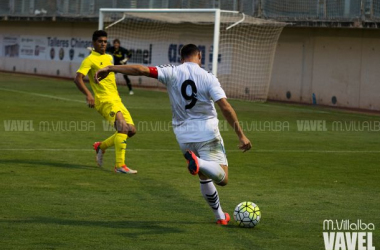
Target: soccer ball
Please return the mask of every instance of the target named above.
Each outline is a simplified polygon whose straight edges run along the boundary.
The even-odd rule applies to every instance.
[[[239,226],[243,227],[252,228],[256,226],[259,222],[261,218],[261,213],[259,208],[255,203],[251,202],[243,202],[239,204],[235,207],[234,214],[234,219]]]

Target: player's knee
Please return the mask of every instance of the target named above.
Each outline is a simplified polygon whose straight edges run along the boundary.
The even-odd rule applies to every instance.
[[[135,135],[137,131],[135,127],[135,126],[128,124],[127,123],[128,127],[128,131],[127,133],[128,137],[131,137]]]
[[[128,136],[128,129],[127,129],[123,127],[123,128],[117,130],[119,134],[120,133],[127,134]]]
[[[115,124],[115,128],[119,134],[120,133],[128,134],[128,127],[126,123],[124,122],[126,121],[116,121]]]
[[[218,183],[217,185],[222,186],[226,186],[228,183],[228,177],[226,176],[224,180]]]

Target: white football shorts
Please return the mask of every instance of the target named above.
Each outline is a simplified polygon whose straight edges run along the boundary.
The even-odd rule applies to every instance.
[[[219,163],[219,164],[228,166],[228,163],[226,155],[222,137],[220,136],[208,141],[202,142],[180,143],[179,144],[181,150],[184,155],[187,150],[189,150],[193,151],[199,158],[200,158],[207,161],[211,161]]]

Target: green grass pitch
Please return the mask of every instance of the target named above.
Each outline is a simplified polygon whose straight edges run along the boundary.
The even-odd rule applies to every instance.
[[[110,150],[105,155],[105,166],[101,169],[95,165],[92,143],[110,136],[111,132],[104,129],[102,118],[95,110],[87,108],[84,96],[76,88],[73,82],[69,81],[5,73],[0,74],[0,249],[276,249],[324,249],[322,224],[324,219],[362,221],[380,226],[379,208],[380,180],[380,132],[376,126],[380,120],[379,116],[351,113],[321,107],[266,103],[254,103],[230,100],[253,145],[252,150],[243,154],[237,150],[237,137],[220,116],[221,127],[229,162],[229,185],[218,188],[223,209],[231,215],[236,205],[243,201],[253,201],[261,208],[262,220],[255,229],[240,228],[233,223],[225,227],[216,226],[212,212],[200,194],[198,179],[189,174],[170,126],[171,114],[167,93],[137,89],[134,96],[128,96],[126,87],[118,86],[124,103],[130,111],[139,131],[129,142],[126,155],[127,164],[140,172],[135,177],[113,173],[114,151]],[[325,131],[305,131],[305,121],[321,122]],[[377,228],[373,234],[375,247],[380,248],[380,233]],[[77,131],[82,123],[89,125],[86,131]],[[338,132],[334,127],[337,122],[345,125]],[[47,122],[51,129],[40,126]],[[282,127],[274,127],[276,122]]]

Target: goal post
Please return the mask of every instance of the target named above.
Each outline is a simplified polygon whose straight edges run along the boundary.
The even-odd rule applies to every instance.
[[[99,13],[99,28],[107,31],[110,43],[115,39],[120,39],[122,47],[132,51],[132,56],[128,63],[150,65],[172,64],[176,65],[180,64],[179,52],[182,46],[189,43],[197,44],[202,53],[202,67],[217,76],[228,97],[249,100],[265,101],[267,98],[274,55],[278,38],[285,24],[278,22],[254,18],[235,11],[228,11],[217,9],[108,9],[100,8]],[[133,84],[148,87],[160,87],[156,80],[137,77],[130,77]],[[122,77],[118,76],[118,83],[123,81]]]
[[[221,9],[124,9],[100,8],[99,13],[99,30],[104,29],[104,14],[107,13],[118,12],[122,12],[126,14],[129,13],[186,13],[214,13],[215,17],[214,22],[214,36],[213,47],[216,55],[219,50],[219,39],[220,19],[220,15]],[[212,70],[213,74],[217,76],[217,57],[218,56],[213,56],[212,65],[213,65]],[[115,23],[121,22],[119,18]],[[237,13],[239,12],[234,12]]]

